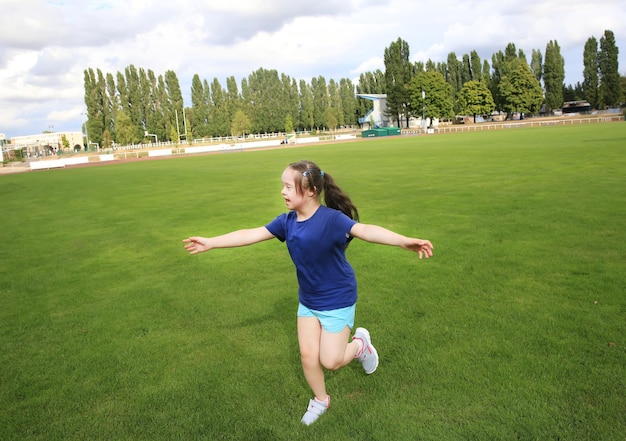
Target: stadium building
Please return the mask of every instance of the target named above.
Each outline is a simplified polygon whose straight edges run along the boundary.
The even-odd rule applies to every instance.
[[[48,156],[64,150],[70,150],[72,151],[83,150],[83,134],[80,132],[52,132],[33,135],[19,136],[11,137],[10,148],[16,150],[23,150],[26,156]]]

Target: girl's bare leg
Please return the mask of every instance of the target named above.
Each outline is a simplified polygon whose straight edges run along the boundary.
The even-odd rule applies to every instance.
[[[322,332],[321,324],[317,318],[313,317],[297,317],[298,338],[302,365],[305,377],[316,398],[320,400],[326,400],[328,396],[326,392],[324,374],[320,361],[320,344]]]

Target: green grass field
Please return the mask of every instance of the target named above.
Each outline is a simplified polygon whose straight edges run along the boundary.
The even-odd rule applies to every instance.
[[[0,440],[626,440],[626,123],[592,125],[369,140],[360,142],[173,159],[0,176],[1,201],[0,230]],[[435,258],[419,261],[416,255],[394,248],[354,241],[347,252],[360,280],[357,326],[368,326],[382,359],[377,373],[367,377],[357,362],[326,376],[334,406],[312,427],[299,424],[311,394],[300,369],[295,326],[297,291],[295,272],[284,245],[275,240],[244,248],[212,251],[195,257],[185,254],[180,240],[191,235],[215,235],[235,229],[264,225],[285,209],[280,194],[280,176],[286,164],[304,158],[314,160],[350,194],[364,222],[379,224],[404,234],[430,239],[435,247]]]

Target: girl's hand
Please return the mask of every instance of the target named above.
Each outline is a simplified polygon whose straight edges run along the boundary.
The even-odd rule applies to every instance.
[[[408,242],[403,245],[404,249],[418,253],[420,260],[424,257],[427,258],[431,257],[433,254],[433,246],[431,242],[427,240],[423,240],[415,238],[408,238]]]
[[[208,239],[203,237],[191,237],[183,240],[182,242],[188,244],[183,247],[190,253],[188,254],[192,255],[210,250],[211,248],[208,242]]]

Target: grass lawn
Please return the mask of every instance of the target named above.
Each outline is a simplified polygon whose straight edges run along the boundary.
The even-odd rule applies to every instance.
[[[0,176],[0,305],[0,440],[23,440],[626,440],[626,123],[428,136],[370,139],[361,142],[181,158]],[[187,256],[180,240],[191,235],[216,235],[235,229],[264,225],[284,210],[279,179],[286,164],[301,159],[313,159],[351,195],[364,222],[379,224],[404,234],[432,240],[436,256],[420,262],[414,253],[354,240],[347,252],[360,280],[357,325],[369,328],[382,360],[377,373],[366,377],[357,362],[326,376],[334,406],[314,425],[306,428],[299,423],[311,394],[301,372],[295,326],[297,291],[295,272],[283,243],[273,240],[253,246]]]

